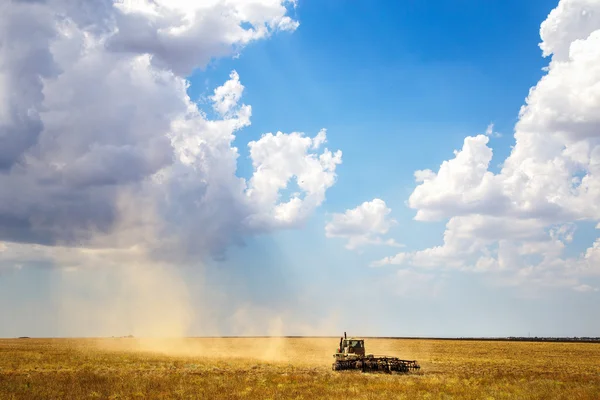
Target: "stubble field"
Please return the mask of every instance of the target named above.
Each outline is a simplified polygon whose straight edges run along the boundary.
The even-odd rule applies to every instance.
[[[600,345],[580,343],[545,343],[382,339],[366,339],[368,353],[395,355],[401,358],[418,360],[423,368],[419,373],[407,375],[363,374],[359,372],[335,372],[331,370],[332,355],[339,339],[309,338],[287,339],[224,339],[149,340],[127,339],[22,339],[0,340],[0,399],[148,399],[152,398],[249,399],[360,399],[399,398],[448,399],[453,398],[476,399],[600,399]]]

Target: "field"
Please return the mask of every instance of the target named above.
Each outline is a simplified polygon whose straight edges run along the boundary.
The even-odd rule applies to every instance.
[[[388,354],[419,361],[422,367],[420,373],[407,375],[365,374],[358,372],[331,372],[332,354],[338,343],[336,338],[260,339],[218,339],[144,340],[124,339],[21,339],[0,340],[0,399],[138,399],[147,398],[260,399],[356,399],[403,398],[444,399],[456,398],[473,399],[600,399],[600,344],[378,339],[366,339],[367,353]]]

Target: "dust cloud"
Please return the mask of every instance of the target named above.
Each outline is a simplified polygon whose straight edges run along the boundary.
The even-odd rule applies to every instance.
[[[305,323],[301,314],[292,309],[283,313],[242,302],[232,309],[220,309],[219,302],[195,302],[189,291],[189,287],[174,266],[152,263],[146,263],[100,269],[84,270],[64,269],[59,286],[60,322],[64,332],[69,332],[71,337],[93,338],[92,343],[98,350],[151,353],[179,357],[237,358],[273,362],[301,361],[306,355],[306,349],[285,336],[291,332],[299,336],[316,336],[334,332],[337,319],[331,315],[316,324]],[[316,339],[311,354],[318,354],[318,360],[329,359],[338,342],[334,339]],[[220,336],[236,336],[226,338]]]
[[[233,357],[278,362],[297,360],[303,352],[284,335],[313,336],[337,334],[338,316],[332,313],[319,320],[307,318],[300,305],[284,311],[268,305],[257,305],[237,294],[234,288],[212,285],[207,280],[203,265],[198,262],[180,265],[176,238],[165,237],[158,214],[151,204],[142,204],[124,192],[121,196],[119,223],[111,234],[94,233],[93,237],[82,247],[57,246],[52,253],[53,262],[60,270],[60,280],[56,282],[54,296],[58,306],[58,324],[66,336],[92,338],[95,346],[104,350],[154,353],[182,357]],[[313,349],[321,357],[330,357],[337,343],[330,340],[321,348]],[[244,339],[240,338],[215,339],[222,336],[250,337],[265,336],[269,338]],[[213,337],[214,339],[195,339],[194,336]],[[192,269],[194,274],[185,274]]]

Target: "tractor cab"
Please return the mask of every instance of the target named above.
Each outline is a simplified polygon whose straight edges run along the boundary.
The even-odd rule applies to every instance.
[[[363,339],[352,338],[348,338],[344,334],[344,338],[340,338],[340,345],[338,349],[338,354],[348,355],[365,356],[365,348]]]

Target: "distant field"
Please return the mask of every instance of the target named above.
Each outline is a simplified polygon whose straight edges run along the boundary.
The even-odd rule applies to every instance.
[[[338,343],[337,339],[310,338],[260,339],[224,339],[149,340],[127,339],[22,339],[0,340],[0,399],[137,399],[148,398],[259,399],[355,399],[406,398],[445,399],[454,398],[477,399],[600,399],[600,344],[576,343],[534,343],[528,342],[368,339],[366,343],[368,353],[386,354],[420,361],[421,373],[408,375],[364,374],[357,372],[331,372],[332,354]]]

